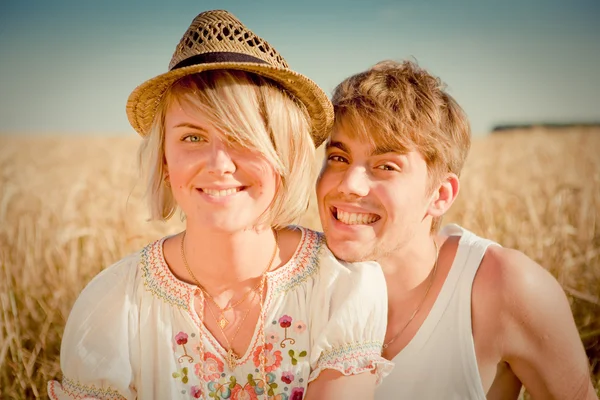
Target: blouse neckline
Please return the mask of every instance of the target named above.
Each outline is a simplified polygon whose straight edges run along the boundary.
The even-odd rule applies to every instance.
[[[167,264],[164,256],[163,247],[164,241],[170,236],[166,236],[146,246],[142,251],[140,261],[144,286],[153,294],[174,306],[187,310],[197,290],[197,286],[183,281],[176,277]],[[284,264],[275,270],[266,273],[269,286],[273,286],[272,296],[287,291],[302,282],[316,270],[318,254],[324,243],[324,238],[322,234],[303,227],[297,227],[301,232],[301,238],[291,258]]]
[[[164,241],[170,236],[166,236],[152,243],[142,250],[141,261],[142,276],[145,288],[155,296],[186,312],[203,335],[211,344],[221,357],[225,357],[226,351],[206,327],[196,311],[195,304],[195,296],[202,296],[201,291],[196,285],[182,281],[174,275],[165,260],[163,249]],[[267,272],[267,292],[265,297],[264,310],[265,314],[270,309],[273,298],[294,288],[316,272],[318,265],[318,255],[324,244],[324,238],[322,234],[302,227],[298,227],[301,231],[301,238],[291,258],[284,264],[275,270]],[[254,332],[249,346],[245,353],[238,361],[238,365],[243,365],[251,358],[260,338],[260,330],[258,325]]]

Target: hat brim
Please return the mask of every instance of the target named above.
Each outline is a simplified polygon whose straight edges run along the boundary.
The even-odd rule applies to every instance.
[[[310,79],[294,71],[284,68],[258,63],[220,62],[216,63],[194,65],[173,70],[150,79],[137,87],[129,96],[126,108],[128,119],[133,128],[143,137],[147,136],[154,119],[156,111],[163,95],[170,86],[178,80],[188,75],[211,70],[234,70],[250,72],[273,80],[283,87],[304,104],[311,120],[311,134],[316,147],[320,146],[328,136],[333,124],[333,106],[322,89]]]

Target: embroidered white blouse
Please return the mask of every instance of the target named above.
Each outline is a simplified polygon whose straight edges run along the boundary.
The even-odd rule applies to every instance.
[[[225,361],[226,352],[205,327],[196,312],[194,303],[198,288],[177,279],[168,268],[163,255],[164,238],[150,244],[141,251],[125,258],[103,271],[88,284],[75,303],[67,322],[61,348],[62,382],[52,381],[47,385],[50,399],[166,399],[185,398],[302,400],[307,384],[316,378],[323,369],[334,369],[348,375],[376,369],[380,379],[389,373],[392,364],[381,357],[387,317],[387,297],[384,277],[378,264],[369,262],[351,264],[338,261],[326,246],[322,234],[300,227],[303,233],[300,243],[289,263],[267,274],[267,291],[264,310],[265,314],[264,344],[258,326],[248,349],[232,372]],[[264,371],[260,369],[259,355],[264,348],[266,356]],[[200,356],[199,340],[203,341],[204,358]]]

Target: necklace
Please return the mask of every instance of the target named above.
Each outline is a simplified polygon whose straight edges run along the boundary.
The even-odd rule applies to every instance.
[[[222,308],[218,305],[214,299],[199,282],[191,270],[189,266],[185,255],[184,244],[186,233],[184,230],[181,241],[181,256],[187,271],[199,288],[219,310],[219,318],[217,319],[217,323],[221,329],[225,329],[230,322],[225,316],[225,312],[231,310],[246,300],[250,293],[256,293],[261,283],[261,281],[254,287],[247,291],[242,298],[226,307]],[[276,242],[272,256],[265,270],[261,276],[265,274],[271,267],[276,255],[278,238],[278,232],[274,229],[275,241]]]
[[[231,345],[231,344],[239,332],[242,325],[253,306],[249,306],[230,341],[225,334],[224,329],[229,323],[224,316],[225,311],[232,309],[246,299],[250,293],[257,294],[256,288],[259,288],[258,294],[259,294],[260,313],[259,317],[260,331],[263,341],[263,353],[264,351],[264,321],[263,298],[266,277],[266,273],[270,270],[274,261],[278,247],[278,232],[273,230],[275,237],[275,244],[272,256],[266,268],[261,275],[258,285],[243,296],[242,299],[229,306],[224,309],[220,307],[203,287],[193,273],[190,268],[185,255],[184,242],[186,233],[184,230],[181,241],[181,253],[182,259],[187,270],[190,275],[203,295],[206,294],[212,302],[220,311],[220,318],[217,318],[210,307],[208,307],[209,311],[217,323],[224,337],[228,347],[226,357],[225,357],[229,368],[233,371],[237,364],[238,358]],[[203,315],[203,306],[202,308],[202,317]]]
[[[234,334],[229,340],[223,329],[219,324],[218,325],[227,345],[226,361],[230,370],[234,370],[237,364],[239,358],[233,349],[232,344],[237,336],[252,307],[252,305],[247,308],[247,309]],[[210,307],[208,307],[209,311],[213,317],[218,323],[218,320]],[[259,298],[262,298],[264,285],[260,285],[261,289]],[[255,292],[255,296],[251,297],[254,299],[258,293]]]
[[[264,326],[265,316],[264,302],[261,300],[259,303],[260,307],[259,322],[258,320],[259,330],[258,335],[261,344],[260,348],[262,349],[259,355],[259,372],[263,382],[267,385],[266,362],[267,360],[265,355],[266,341]],[[204,318],[204,304],[205,300],[204,296],[204,292],[198,289],[196,292],[196,296],[200,297],[199,308],[199,315],[201,322]],[[205,360],[204,341],[203,329],[199,329],[199,337],[200,341],[198,351],[200,356],[200,360]],[[207,399],[206,395],[211,392],[208,386],[208,382],[204,385],[200,384],[202,388],[201,395],[204,400]],[[266,273],[261,280],[261,284],[260,293],[262,293],[267,279]],[[268,400],[268,392],[266,389],[263,393],[263,399]],[[201,378],[206,381],[205,376],[204,369],[202,369]]]
[[[402,328],[402,329],[397,332],[388,342],[383,344],[383,348],[384,350],[388,348],[390,344],[394,342],[404,331],[412,321],[415,317],[422,306],[432,286],[436,273],[438,264],[439,250],[438,246],[435,240],[433,240],[434,245],[436,250],[436,255],[433,267],[431,278],[429,281],[426,291],[421,301],[414,311],[411,316]]]
[[[248,298],[249,294],[254,293],[258,290],[260,285],[260,280],[259,283],[248,291],[246,293],[241,299],[228,306],[224,308],[221,308],[210,294],[201,287],[200,288],[204,293],[207,297],[219,311],[219,318],[215,318],[218,324],[221,329],[225,329],[229,324],[229,320],[225,316],[225,312],[233,309],[243,302]]]

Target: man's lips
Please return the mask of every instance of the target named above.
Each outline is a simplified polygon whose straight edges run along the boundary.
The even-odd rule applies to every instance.
[[[374,223],[381,219],[380,215],[373,213],[366,212],[362,211],[358,211],[355,207],[338,207],[332,206],[330,208],[333,218],[342,223],[348,225],[369,225]]]

